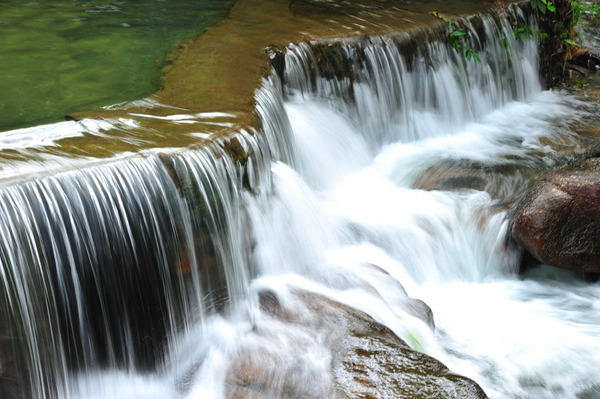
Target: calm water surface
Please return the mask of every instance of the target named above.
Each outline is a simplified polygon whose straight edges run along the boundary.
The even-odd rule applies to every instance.
[[[65,0],[26,1],[6,0],[0,3],[0,36],[2,40],[0,53],[0,131],[61,120],[65,114],[145,97],[157,89],[161,70],[168,55],[181,40],[192,38],[204,29],[225,17],[232,4],[232,0],[153,0],[149,1]]]

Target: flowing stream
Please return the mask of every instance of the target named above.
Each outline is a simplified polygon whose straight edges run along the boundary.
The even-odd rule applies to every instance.
[[[600,284],[584,282],[579,276],[545,266],[518,274],[521,254],[507,239],[508,213],[518,198],[543,173],[582,155],[593,139],[573,130],[598,113],[598,105],[561,91],[543,91],[539,83],[537,39],[515,40],[509,25],[489,17],[464,22],[469,42],[479,53],[481,64],[456,53],[434,32],[408,53],[411,37],[405,34],[328,43],[323,46],[290,45],[285,54],[285,70],[266,79],[256,97],[263,130],[239,133],[235,138],[249,158],[236,163],[220,145],[186,151],[164,150],[0,188],[0,316],[3,321],[0,333],[0,392],[8,397],[89,398],[217,398],[230,394],[228,374],[237,359],[268,357],[276,370],[270,374],[272,397],[284,397],[283,382],[292,377],[309,391],[329,384],[337,377],[330,368],[331,353],[310,331],[268,316],[259,304],[260,292],[271,291],[286,308],[303,311],[294,298],[299,290],[316,293],[363,311],[418,350],[439,359],[453,371],[475,380],[491,398],[600,398]],[[433,310],[435,329],[410,314],[402,303],[403,287],[410,297],[423,300]],[[329,50],[342,59],[347,73],[331,77],[319,62]]]

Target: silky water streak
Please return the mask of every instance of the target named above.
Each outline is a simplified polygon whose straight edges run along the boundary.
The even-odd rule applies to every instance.
[[[2,225],[0,252],[2,282],[0,292],[2,389],[3,397],[78,397],[83,394],[74,389],[74,375],[91,376],[103,369],[149,372],[161,367],[173,345],[171,336],[203,321],[207,314],[227,311],[233,313],[248,291],[249,277],[245,260],[250,241],[242,235],[244,217],[241,202],[242,179],[256,185],[258,176],[269,178],[268,173],[256,171],[267,166],[251,134],[242,132],[234,138],[251,153],[244,171],[228,156],[223,143],[217,142],[200,150],[177,153],[162,152],[68,172],[2,188],[0,194],[0,218]]]

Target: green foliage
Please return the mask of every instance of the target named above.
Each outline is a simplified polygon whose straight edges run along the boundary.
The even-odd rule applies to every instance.
[[[570,25],[573,27],[577,25],[580,19],[582,14],[584,11],[585,5],[581,2],[583,1],[575,0],[571,2],[571,10],[570,8],[569,13],[571,16],[571,20]]]
[[[557,17],[553,21],[556,31],[564,31],[561,35],[562,42],[566,45],[573,46],[578,46],[573,29],[578,23],[583,13],[589,13],[595,16],[600,16],[600,6],[594,2],[588,4],[582,0],[569,0],[570,8],[568,14],[570,18],[569,22],[563,22]],[[448,24],[449,29],[448,40],[449,45],[459,54],[464,51],[465,56],[468,61],[474,59],[481,64],[481,59],[478,53],[464,44],[464,39],[466,35],[464,28],[460,27],[452,20],[443,16],[438,12],[431,12],[430,14],[441,19]],[[556,13],[556,7],[554,1],[550,0],[530,0],[530,4],[533,10],[545,14],[548,12],[552,13]],[[529,25],[522,23],[513,22],[513,30],[514,38],[524,41],[530,37],[534,37],[533,31]],[[539,38],[546,41],[549,37],[549,33],[545,32],[539,32]],[[508,40],[504,37],[501,42],[505,49],[508,49]],[[565,31],[565,25],[568,25],[569,29]]]
[[[462,39],[466,34],[463,28],[458,28],[454,22],[450,21],[449,25],[451,29],[451,32],[448,37],[448,41],[451,47],[458,53],[460,53],[463,47],[462,43]]]
[[[600,5],[595,3],[596,2],[588,3],[584,3],[580,1],[577,2],[582,6],[582,10],[585,12],[590,14],[594,16],[599,16],[600,14]]]
[[[563,41],[565,44],[573,46],[578,46],[578,43],[575,41],[571,39],[565,38]]]
[[[553,2],[549,0],[531,0],[530,3],[533,9],[536,10],[540,11],[542,14],[546,14],[547,11],[554,13],[556,9],[555,6]]]
[[[568,14],[572,15],[570,25],[573,27],[577,25],[583,14],[587,14],[593,17],[597,17],[600,16],[600,5],[595,2],[596,1],[589,2],[581,0],[571,0],[571,8]]]
[[[568,13],[570,16],[570,21],[569,23],[570,27],[576,30],[578,36],[582,37],[584,34],[578,27],[579,22],[584,14],[589,18],[598,18],[600,15],[600,5],[595,1],[592,2],[580,0],[573,0],[569,3],[571,4],[571,8]],[[573,43],[567,42],[566,39],[564,43],[574,45]],[[574,42],[574,39],[569,41]]]
[[[530,26],[522,23],[519,23],[513,27],[514,38],[516,39],[520,38],[523,42],[524,41],[529,37],[533,37],[533,32]]]
[[[469,61],[474,58],[478,63],[481,63],[481,59],[478,53],[474,51],[471,47],[465,46],[464,47],[465,51],[465,55],[466,57]]]
[[[577,46],[573,29],[578,23],[583,13],[588,5],[581,0],[573,0],[568,2],[570,7],[567,15],[570,15],[570,19],[568,23],[569,30],[565,31],[565,24],[560,20],[555,20],[554,23],[556,30],[563,31],[561,38],[564,44],[573,46]],[[548,11],[553,13],[557,10],[554,4],[551,0],[529,0],[533,10],[537,10],[544,14]],[[523,40],[525,39],[526,35],[521,26],[520,26],[515,29],[515,38],[519,37]],[[540,32],[539,36],[541,40],[546,40],[550,36],[545,32]]]
[[[447,23],[450,30],[448,37],[448,42],[451,47],[459,54],[464,50],[465,52],[465,56],[468,61],[475,59],[479,63],[481,63],[481,59],[478,53],[476,52],[470,47],[463,44],[463,40],[466,35],[464,28],[460,27],[452,20],[448,18],[443,16],[438,12],[431,12],[430,14],[435,17],[440,19]]]

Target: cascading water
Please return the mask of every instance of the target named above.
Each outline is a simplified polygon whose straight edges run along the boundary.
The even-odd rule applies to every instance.
[[[591,117],[597,106],[560,92],[542,91],[537,74],[538,55],[535,40],[516,41],[508,23],[485,17],[464,23],[470,45],[479,52],[480,64],[455,53],[440,35],[430,32],[358,40],[290,46],[285,52],[285,70],[270,76],[256,96],[263,131],[253,134],[241,133],[234,139],[250,157],[233,162],[224,141],[201,150],[131,159],[1,188],[0,197],[2,284],[0,292],[2,393],[14,397],[102,398],[341,397],[361,379],[346,372],[330,349],[345,339],[330,325],[343,324],[331,309],[320,322],[310,310],[316,296],[363,311],[417,349],[436,357],[452,369],[477,381],[490,397],[552,398],[561,397],[598,398],[600,354],[599,286],[544,267],[518,277],[519,252],[506,241],[507,210],[536,177],[583,151],[587,141],[568,128],[580,117]],[[425,301],[433,310],[436,328],[407,294]],[[337,62],[337,70],[329,70],[327,60]],[[278,318],[265,309],[279,308]],[[395,397],[395,390],[379,397]]]
[[[198,322],[206,314],[223,309],[226,304],[233,309],[239,305],[235,302],[246,295],[249,278],[245,260],[248,244],[243,235],[239,187],[244,176],[222,147],[216,144],[201,150],[169,155],[164,153],[126,160],[3,188],[1,193],[2,241],[0,256],[2,268],[2,372],[4,394],[19,397],[72,397],[69,378],[72,372],[90,373],[99,368],[116,368],[128,370],[151,370],[163,362],[166,349],[173,346],[167,335]],[[254,148],[244,178],[256,184],[257,176],[268,174],[251,171],[261,168],[260,148]],[[234,139],[245,144],[244,133]]]
[[[443,42],[428,42],[412,60],[401,55],[403,37],[348,42],[340,47],[352,66],[353,79],[328,79],[327,72],[318,69],[320,53],[328,47],[293,46],[286,54],[285,108],[293,128],[292,140],[302,184],[293,183],[295,173],[279,165],[275,170],[281,185],[304,186],[305,193],[285,196],[294,218],[309,223],[308,252],[314,259],[297,264],[307,256],[274,257],[271,251],[262,264],[295,265],[294,272],[302,273],[307,264],[318,265],[320,276],[324,265],[340,264],[347,268],[358,262],[378,264],[403,284],[412,297],[421,298],[433,308],[440,348],[427,347],[454,370],[478,381],[490,397],[554,398],[559,397],[599,398],[600,382],[594,372],[600,364],[598,353],[600,326],[593,314],[600,304],[598,285],[588,285],[565,273],[543,268],[520,278],[516,275],[520,254],[506,242],[506,208],[543,172],[564,163],[585,149],[586,141],[567,127],[581,118],[590,118],[596,107],[559,92],[541,91],[537,74],[536,40],[515,41],[508,26],[483,18],[485,46],[480,52],[482,64],[457,56]],[[319,219],[306,218],[305,202],[292,199],[311,198],[319,212]],[[377,319],[391,326],[396,320],[385,319],[374,309],[367,310]],[[336,237],[325,240],[317,231],[333,231]],[[346,302],[360,309],[363,303]],[[295,241],[303,234],[293,231]],[[327,287],[336,283],[326,279]]]

